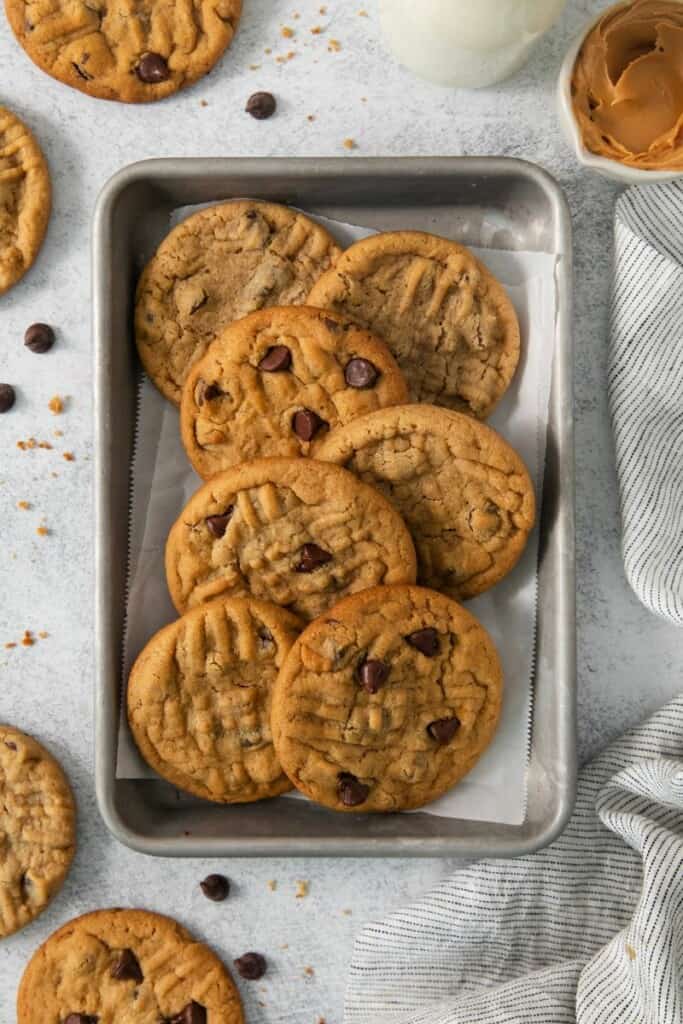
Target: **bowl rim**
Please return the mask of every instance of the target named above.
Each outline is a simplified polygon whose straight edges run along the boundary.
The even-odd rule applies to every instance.
[[[652,170],[627,166],[612,158],[599,156],[586,148],[583,142],[579,126],[574,114],[571,93],[571,79],[575,63],[580,49],[585,39],[595,25],[609,13],[619,8],[628,6],[629,0],[617,0],[619,1],[598,12],[588,20],[569,46],[561,65],[558,78],[557,96],[562,120],[578,161],[585,166],[614,179],[618,179],[628,184],[652,184],[671,181],[683,176],[683,170]],[[683,0],[676,0],[682,4]]]

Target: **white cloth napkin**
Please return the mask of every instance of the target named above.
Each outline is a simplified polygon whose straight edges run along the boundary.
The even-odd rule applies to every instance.
[[[683,183],[676,183],[628,189],[617,201],[615,232],[615,280],[612,304],[608,384],[621,503],[623,556],[627,577],[638,598],[652,611],[679,625],[683,625]]]
[[[581,772],[575,813],[565,833],[547,849],[516,861],[484,861],[460,872],[413,905],[382,922],[364,927],[355,944],[345,1007],[345,1024],[681,1024],[683,1020],[683,695],[636,730],[621,739]]]

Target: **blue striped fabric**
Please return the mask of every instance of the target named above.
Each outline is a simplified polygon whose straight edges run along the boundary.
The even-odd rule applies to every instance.
[[[627,577],[637,596],[650,610],[676,624],[683,624],[683,183],[628,189],[617,202],[615,232],[615,282],[612,301],[608,385],[621,502],[623,558]]]
[[[366,926],[355,943],[347,992],[344,1024],[683,1024],[683,695],[609,749],[581,772],[575,813],[564,834],[547,849],[514,862],[487,861],[463,870],[412,906],[379,923]]]

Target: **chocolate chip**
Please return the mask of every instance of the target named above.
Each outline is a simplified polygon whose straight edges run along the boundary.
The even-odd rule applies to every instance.
[[[292,429],[299,438],[306,442],[310,441],[321,427],[325,425],[325,421],[320,418],[313,410],[305,409],[295,413],[292,419]]]
[[[11,409],[15,402],[16,394],[12,385],[5,383],[0,383],[0,414],[8,412]]]
[[[344,772],[339,775],[338,793],[342,803],[346,806],[355,806],[364,803],[367,798],[369,791],[369,786],[362,783],[351,773]]]
[[[96,1016],[78,1012],[79,1013],[70,1013],[64,1020],[63,1024],[97,1024],[99,1018]]]
[[[408,644],[415,648],[428,657],[434,657],[439,651],[439,635],[436,629],[428,627],[416,631],[405,637]]]
[[[136,69],[137,76],[144,84],[156,84],[166,81],[170,76],[169,68],[166,60],[160,54],[152,52],[147,52],[141,57]]]
[[[143,974],[138,959],[131,949],[125,948],[121,953],[117,960],[111,968],[111,977],[116,980],[132,980],[139,984],[143,981]]]
[[[230,884],[228,879],[224,876],[220,874],[210,874],[204,880],[200,882],[200,887],[204,895],[209,899],[215,902],[219,902],[223,901],[228,897],[230,889]]]
[[[296,567],[296,572],[308,573],[313,571],[332,560],[333,556],[328,552],[313,543],[308,543],[303,545],[299,552],[300,560]]]
[[[427,730],[431,737],[439,743],[444,744],[448,743],[455,735],[461,724],[459,718],[455,717],[441,719],[433,721],[427,726]]]
[[[213,536],[218,539],[223,537],[225,533],[233,512],[233,506],[230,506],[224,514],[220,515],[207,516],[205,521],[208,529]]]
[[[359,673],[359,677],[362,685],[367,692],[373,694],[377,692],[388,677],[389,673],[389,666],[383,661],[376,659],[368,659],[360,666]]]
[[[16,745],[13,741],[7,740],[5,741],[4,742],[6,747],[14,751],[18,750]]]
[[[215,383],[204,384],[200,394],[200,400],[199,404],[202,404],[206,401],[210,401],[220,396],[222,392],[219,386]]]
[[[266,973],[267,967],[266,960],[261,954],[254,952],[247,952],[239,958],[235,959],[234,963],[238,973],[241,977],[247,980],[256,980],[262,977]]]
[[[269,118],[275,112],[277,104],[275,98],[271,93],[264,91],[259,91],[252,94],[248,99],[245,108],[246,112],[256,119],[261,120]]]
[[[206,1024],[207,1020],[207,1012],[204,1006],[192,1000],[176,1015],[166,1020],[165,1024]]]
[[[25,346],[38,355],[46,352],[53,346],[55,339],[55,335],[53,330],[49,325],[42,323],[34,323],[25,330],[24,341]]]
[[[379,373],[376,367],[368,360],[358,357],[354,357],[347,364],[344,372],[345,380],[350,387],[358,389],[372,388],[378,379]]]
[[[281,372],[289,369],[291,365],[291,352],[285,345],[277,345],[269,348],[258,364],[258,368],[265,372]]]

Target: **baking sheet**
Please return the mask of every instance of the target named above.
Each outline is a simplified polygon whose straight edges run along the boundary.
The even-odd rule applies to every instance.
[[[498,645],[504,667],[506,688],[500,727],[492,745],[473,771],[451,792],[421,811],[439,816],[519,825],[525,820],[526,778],[533,683],[537,598],[538,530],[537,526],[516,569],[491,591],[468,603],[470,610],[482,620]],[[128,675],[134,659],[153,633],[176,617],[167,591],[163,569],[164,547],[169,528],[201,481],[188,464],[180,441],[177,410],[165,401],[145,377],[140,382],[136,449],[133,463],[129,575],[124,642],[124,679]],[[514,383],[489,421],[521,454],[530,471],[540,501],[553,353],[549,340],[555,337],[556,288],[555,283],[556,256],[543,253],[473,248],[474,252],[506,286],[519,316],[523,342],[522,359]],[[122,712],[118,736],[117,778],[151,778],[156,777],[137,753]],[[374,231],[318,217],[344,246]],[[176,210],[171,223],[176,223],[199,207]],[[481,237],[495,236],[497,226],[493,217]]]

